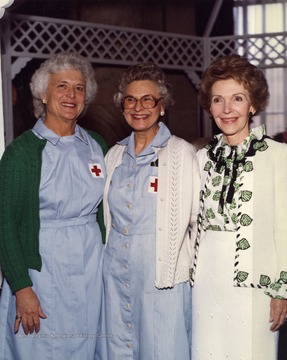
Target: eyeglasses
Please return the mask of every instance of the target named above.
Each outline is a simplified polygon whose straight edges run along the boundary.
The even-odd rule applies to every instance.
[[[121,103],[123,108],[126,109],[132,109],[136,106],[138,101],[140,102],[141,106],[145,109],[150,109],[155,108],[160,100],[162,100],[162,97],[156,99],[151,95],[145,95],[139,99],[134,98],[136,97],[130,96],[126,96],[122,99]]]

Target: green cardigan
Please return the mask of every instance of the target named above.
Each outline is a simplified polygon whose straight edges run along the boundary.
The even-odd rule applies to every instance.
[[[4,153],[0,162],[0,263],[5,277],[13,293],[23,288],[33,285],[28,272],[28,268],[40,271],[42,264],[41,257],[39,253],[39,232],[40,228],[39,205],[39,190],[41,175],[42,153],[47,141],[37,137],[32,130],[28,130],[9,144]],[[107,146],[102,137],[98,134],[91,131],[87,132],[99,143],[105,156],[107,150]],[[105,232],[103,220],[103,212],[101,203],[98,213],[98,221],[104,239]]]

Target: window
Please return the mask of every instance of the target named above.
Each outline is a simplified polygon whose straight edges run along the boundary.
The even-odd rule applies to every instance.
[[[271,1],[263,0],[259,1],[253,0],[234,0],[234,13],[235,35],[243,35],[281,33],[286,31],[287,27],[287,0],[275,0]],[[264,69],[265,74],[269,85],[270,97],[269,104],[264,114],[255,117],[254,122],[252,126],[257,126],[263,122],[266,126],[268,136],[273,136],[278,133],[286,130],[287,126],[287,68],[282,64],[275,67],[268,67]],[[269,42],[264,44],[264,51],[269,57],[274,58],[278,52],[285,51],[281,44],[271,38]],[[250,58],[257,51],[255,46],[249,49]]]

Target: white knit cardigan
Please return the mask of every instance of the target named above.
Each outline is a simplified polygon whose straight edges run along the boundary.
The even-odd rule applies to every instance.
[[[156,273],[155,286],[160,289],[171,287],[179,283],[189,281],[195,239],[196,235],[200,180],[199,182],[199,169],[194,147],[186,141],[175,136],[172,136],[165,147],[155,148],[159,159],[159,164],[158,173],[159,183],[157,197],[156,236]],[[126,146],[118,144],[111,148],[106,156],[106,162],[107,178],[103,197],[105,222],[107,232],[106,239],[107,244],[111,225],[111,218],[107,199],[110,184],[113,173],[116,167],[120,165]]]

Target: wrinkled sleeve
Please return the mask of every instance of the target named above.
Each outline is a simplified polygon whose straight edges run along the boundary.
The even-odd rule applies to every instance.
[[[274,238],[277,261],[277,274],[274,282],[270,284],[267,294],[274,298],[287,299],[287,145],[283,145],[278,149],[280,150],[274,158],[275,165],[274,172],[274,179],[275,184],[274,188],[275,204],[275,215]]]
[[[8,282],[13,293],[14,292],[25,287],[33,285],[28,273],[28,268],[25,262],[25,251],[19,237],[20,225],[25,202],[25,192],[27,189],[27,181],[25,164],[23,151],[12,143],[7,148],[4,153],[0,162],[0,251],[0,262],[4,275]]]

